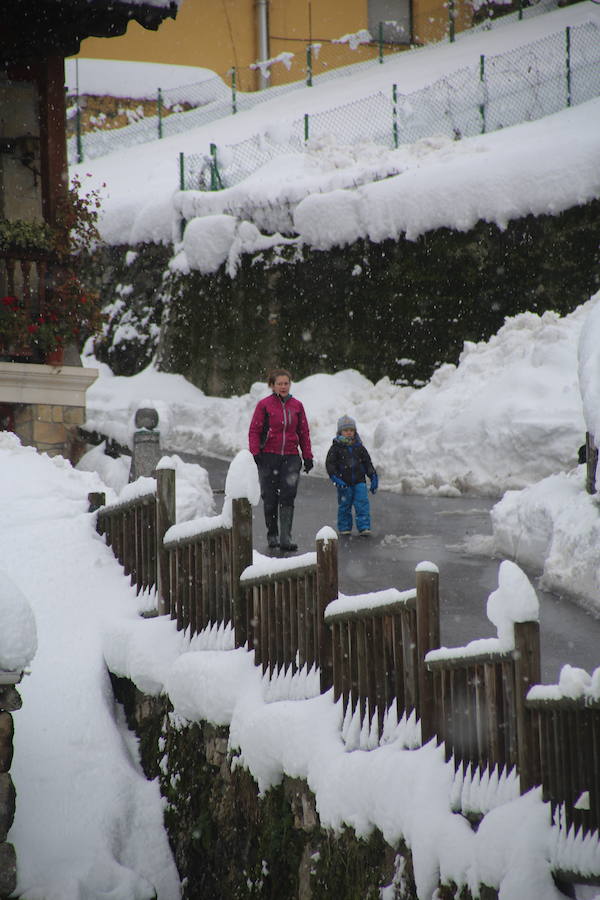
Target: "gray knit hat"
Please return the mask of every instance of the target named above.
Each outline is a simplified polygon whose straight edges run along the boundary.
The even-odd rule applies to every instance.
[[[337,433],[340,434],[343,429],[352,428],[356,433],[356,424],[355,420],[351,417],[347,415],[343,415],[338,419],[337,426]]]

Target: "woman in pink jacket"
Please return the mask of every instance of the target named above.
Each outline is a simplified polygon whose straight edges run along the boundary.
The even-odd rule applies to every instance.
[[[257,403],[249,428],[249,448],[257,464],[263,502],[268,544],[270,548],[279,547],[283,551],[293,551],[298,549],[291,536],[295,499],[301,466],[307,474],[313,467],[313,459],[308,422],[302,403],[290,394],[291,378],[290,373],[282,368],[270,372],[267,383],[272,389],[272,394]]]

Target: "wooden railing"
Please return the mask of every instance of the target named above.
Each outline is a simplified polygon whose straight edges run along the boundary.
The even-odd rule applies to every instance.
[[[232,504],[232,526],[222,524],[182,538],[171,538],[167,535],[163,544],[166,555],[169,578],[168,590],[165,594],[171,618],[176,619],[178,629],[189,629],[191,635],[198,633],[208,626],[217,623],[234,623],[234,613],[236,598],[240,592],[240,577],[244,568],[251,562],[251,508],[247,500],[233,499]]]
[[[49,254],[44,251],[10,250],[0,250],[0,294],[18,297],[29,321],[38,316],[45,306],[47,298],[46,286],[49,260]],[[20,340],[11,341],[9,346],[4,347],[4,352],[11,357],[31,357],[37,353],[31,345],[31,336],[26,331]],[[0,347],[4,343],[0,333]]]
[[[303,557],[284,560],[278,570],[260,575],[251,566],[242,574],[239,613],[236,623],[236,645],[255,650],[255,663],[271,674],[276,670],[291,668],[292,674],[300,671],[306,666],[309,671],[313,666],[320,670],[321,690],[326,691],[332,684],[332,665],[331,636],[325,625],[324,611],[327,604],[337,596],[337,541],[326,536],[318,537],[316,554],[307,554]]]
[[[106,543],[111,547],[116,558],[123,566],[125,575],[130,576],[131,584],[135,585],[138,593],[143,589],[153,589],[157,582],[157,564],[158,548],[156,524],[156,493],[152,491],[125,502],[104,507],[104,494],[92,494],[91,504],[98,509],[97,522],[97,531],[105,536]]]
[[[469,762],[481,768],[518,766],[522,793],[534,785],[537,767],[533,750],[536,740],[533,722],[525,707],[525,697],[530,687],[540,680],[539,622],[514,623],[514,650],[476,655],[449,655],[443,658],[433,652],[425,659],[425,666],[432,676],[433,694],[431,730],[444,745],[447,759],[454,758],[455,764]]]
[[[283,670],[294,673],[315,667],[319,671],[321,693],[333,688],[334,700],[342,699],[344,710],[375,722],[381,737],[386,713],[394,704],[397,720],[414,710],[420,721],[422,743],[433,738],[444,745],[457,770],[518,772],[521,793],[541,783],[545,799],[566,810],[567,821],[591,830],[600,828],[600,702],[526,700],[528,692],[540,679],[539,623],[514,623],[514,649],[475,654],[464,647],[440,650],[440,611],[437,567],[422,562],[416,569],[416,588],[401,592],[394,589],[360,597],[338,597],[337,544],[335,532],[324,528],[317,536],[316,553],[269,562],[265,569],[252,564],[252,522],[248,500],[233,500],[230,526],[218,517],[215,526],[188,533],[194,522],[173,528],[175,504],[174,471],[166,469],[157,471],[157,493],[98,510],[98,526],[138,588],[157,586],[159,610],[177,620],[177,627],[196,634],[213,623],[233,623],[236,646],[255,651],[255,664],[270,676]],[[91,508],[97,508],[104,498],[90,494]]]
[[[525,706],[532,721],[532,730],[537,739],[535,758],[534,783],[543,785],[543,800],[551,803],[554,810],[560,808],[567,827],[573,826],[588,831],[600,828],[600,699],[571,699],[562,697],[555,699],[525,699]]]

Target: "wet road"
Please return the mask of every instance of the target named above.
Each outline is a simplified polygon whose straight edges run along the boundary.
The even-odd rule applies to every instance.
[[[438,565],[440,576],[441,639],[444,646],[460,646],[473,639],[495,636],[495,628],[487,618],[485,610],[488,596],[497,586],[499,560],[491,557],[491,525],[489,511],[495,502],[484,498],[448,498],[393,494],[380,490],[371,500],[373,534],[369,539],[353,535],[339,539],[339,587],[344,594],[364,593],[390,587],[402,590],[415,586],[415,565],[428,559]],[[534,573],[528,572],[536,589],[540,602],[542,682],[551,683],[557,681],[561,666],[567,663],[591,671],[600,665],[600,621],[570,600],[537,589]],[[315,536],[322,525],[336,525],[336,491],[327,479],[312,474],[301,476],[293,532],[301,553],[315,549]],[[228,462],[180,454],[184,459],[201,463],[208,470],[213,490],[222,491]],[[267,554],[262,505],[254,509],[254,547]]]

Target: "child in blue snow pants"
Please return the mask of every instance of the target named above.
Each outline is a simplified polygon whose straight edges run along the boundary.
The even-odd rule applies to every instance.
[[[374,495],[378,486],[378,477],[370,457],[357,432],[355,420],[348,416],[342,416],[337,422],[337,432],[326,458],[326,469],[331,481],[337,486],[338,506],[337,526],[340,534],[351,534],[353,525],[352,509],[354,509],[357,530],[365,537],[371,534],[370,506],[365,476],[370,479],[370,490]]]

